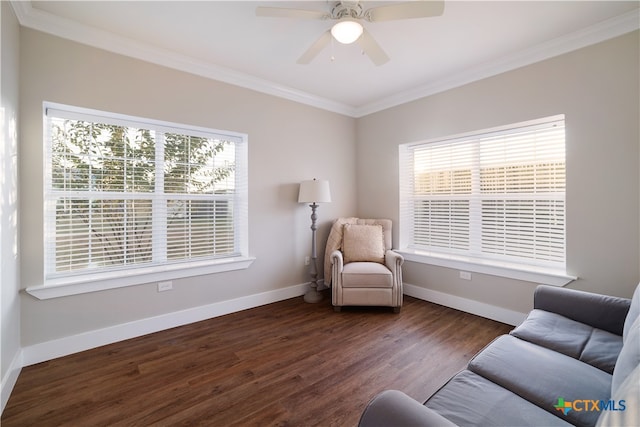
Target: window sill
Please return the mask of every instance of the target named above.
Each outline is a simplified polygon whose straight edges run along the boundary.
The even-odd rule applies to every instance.
[[[198,263],[179,264],[141,268],[131,270],[110,272],[48,280],[42,285],[26,288],[27,293],[41,300],[113,289],[181,278],[211,274],[248,268],[256,258],[250,257],[234,257]]]
[[[568,275],[563,271],[548,268],[531,266],[495,261],[478,259],[469,257],[441,254],[423,251],[408,249],[404,249],[395,251],[402,254],[405,260],[420,263],[485,274],[554,286],[562,287],[577,279],[577,277]]]

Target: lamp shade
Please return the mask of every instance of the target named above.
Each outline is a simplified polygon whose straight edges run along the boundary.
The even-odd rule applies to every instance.
[[[335,39],[339,42],[343,44],[350,44],[354,42],[361,36],[363,32],[363,28],[361,24],[355,21],[349,20],[342,20],[334,25],[331,30],[331,33]]]
[[[318,180],[314,179],[301,182],[299,192],[298,203],[327,203],[331,202],[329,182],[326,180]]]

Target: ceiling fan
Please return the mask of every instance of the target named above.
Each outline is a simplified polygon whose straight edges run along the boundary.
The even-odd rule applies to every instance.
[[[444,10],[444,0],[420,0],[391,4],[370,8],[365,10],[362,6],[363,1],[342,1],[334,2],[330,12],[315,10],[297,9],[259,6],[256,10],[256,15],[262,17],[271,17],[313,20],[328,20],[337,21],[333,26],[319,37],[296,62],[300,64],[309,64],[330,41],[332,37],[341,43],[346,44],[357,42],[364,53],[368,55],[375,65],[382,65],[390,59],[385,52],[359,21],[365,21],[373,23],[385,21],[440,16]]]

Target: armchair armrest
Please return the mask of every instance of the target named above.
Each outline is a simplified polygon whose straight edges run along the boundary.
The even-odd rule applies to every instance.
[[[398,271],[400,271],[400,267],[403,265],[404,259],[402,255],[392,250],[387,250],[385,253],[385,264],[394,274]]]
[[[539,285],[536,289],[534,295],[534,308],[552,312],[574,320],[618,335],[622,335],[625,319],[629,310],[631,301],[630,299],[604,295],[571,289],[544,285]]]
[[[342,272],[342,271],[344,264],[343,255],[341,251],[339,250],[334,250],[330,255],[331,262],[333,270],[337,269],[337,272]]]
[[[379,394],[371,400],[362,415],[358,425],[360,427],[386,427],[390,426],[399,427],[415,427],[424,426],[447,427],[456,426],[452,422],[430,409],[421,404],[404,393],[396,390],[386,390]]]

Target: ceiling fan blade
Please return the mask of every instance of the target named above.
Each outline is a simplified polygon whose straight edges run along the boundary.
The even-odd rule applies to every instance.
[[[319,37],[309,48],[297,61],[298,64],[309,64],[324,48],[330,41],[332,37],[329,29]]]
[[[298,9],[267,7],[260,6],[256,8],[256,16],[265,17],[276,17],[300,19],[317,20],[323,20],[329,18],[330,15],[322,11]]]
[[[418,0],[414,1],[377,7],[369,9],[365,13],[365,17],[371,22],[377,22],[393,20],[419,18],[437,16],[443,15],[444,9],[444,1],[440,0]]]
[[[389,57],[375,40],[365,28],[362,34],[357,41],[357,42],[362,49],[369,57],[376,66],[380,66],[389,61]]]

